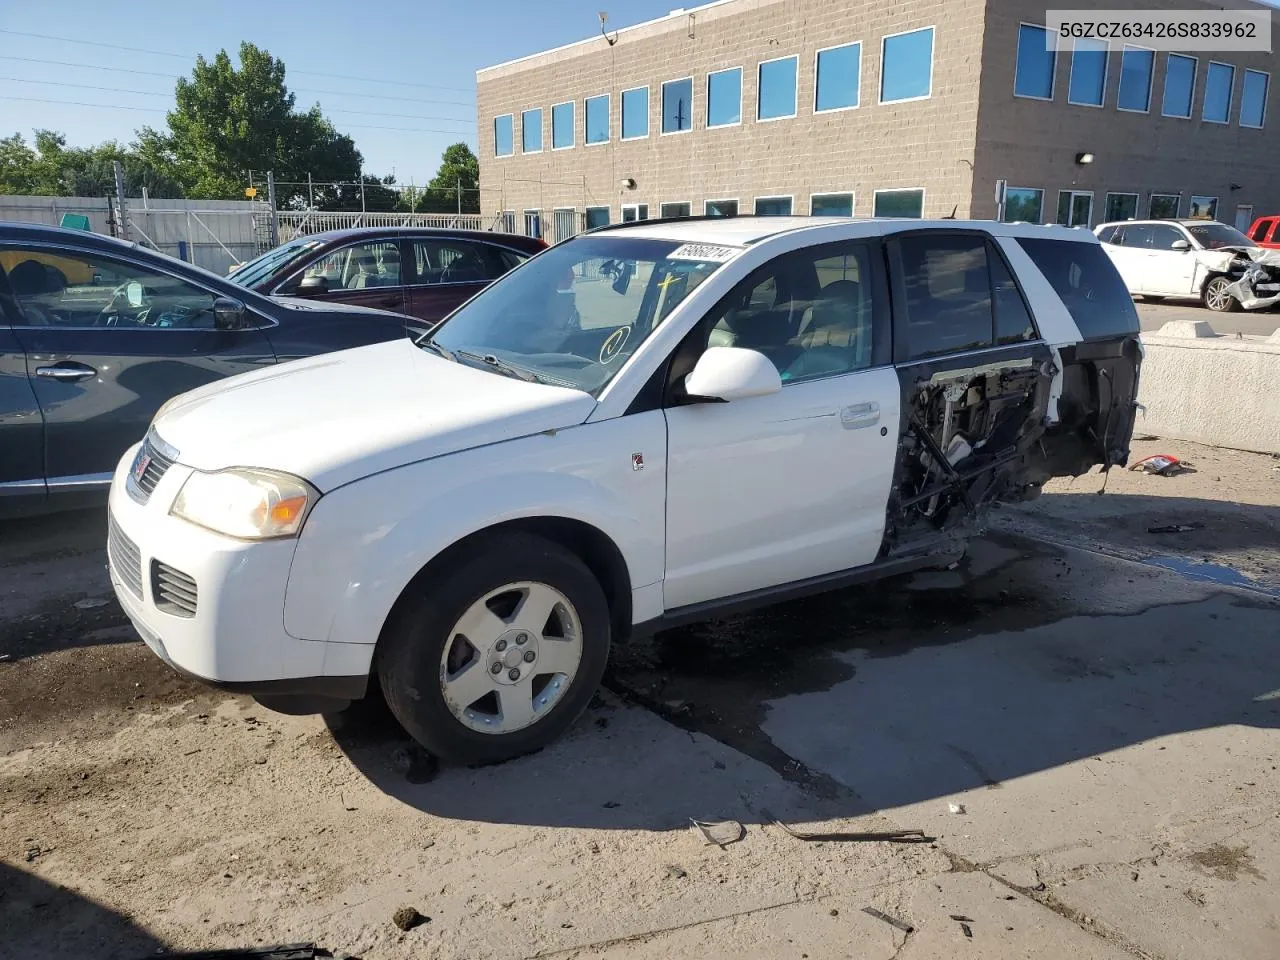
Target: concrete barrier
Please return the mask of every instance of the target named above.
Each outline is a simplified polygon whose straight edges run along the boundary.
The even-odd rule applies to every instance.
[[[1172,321],[1156,332],[1141,335],[1145,353],[1138,395],[1139,411],[1134,432],[1234,449],[1280,454],[1280,330],[1267,339],[1217,336],[1206,321]]]

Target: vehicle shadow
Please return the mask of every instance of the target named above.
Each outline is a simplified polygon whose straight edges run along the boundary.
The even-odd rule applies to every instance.
[[[121,914],[63,887],[51,884],[32,874],[0,861],[0,958],[39,960],[72,957],[93,958],[97,960],[136,960],[161,952],[163,943]]]
[[[537,755],[481,770],[436,769],[379,707],[331,721],[336,740],[357,768],[384,792],[426,813],[458,820],[565,827],[664,830],[687,828],[689,818],[767,822],[772,816],[853,817],[1006,781],[1167,735],[1234,724],[1280,728],[1280,605],[1246,598],[1160,570],[998,534],[977,544],[960,569],[927,573],[777,606],[757,613],[662,633],[650,641],[618,647],[607,685],[623,704],[597,703],[568,737]]]

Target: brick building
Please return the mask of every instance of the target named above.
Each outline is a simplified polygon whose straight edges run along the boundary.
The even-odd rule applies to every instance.
[[[665,215],[772,213],[994,218],[996,181],[1008,183],[1005,218],[1087,225],[1128,217],[1205,215],[1244,225],[1255,214],[1280,212],[1277,123],[1267,114],[1274,53],[1161,53],[1119,43],[1082,42],[1073,53],[1046,51],[1042,0],[721,0],[477,72],[481,213],[511,229],[560,240],[589,225]],[[1129,9],[1220,9],[1208,0],[1129,0]],[[1114,0],[1073,0],[1062,7],[1108,9]],[[1241,9],[1273,9],[1241,0]]]

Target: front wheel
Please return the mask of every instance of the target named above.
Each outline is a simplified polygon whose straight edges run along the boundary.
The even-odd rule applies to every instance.
[[[1205,307],[1215,312],[1232,312],[1239,307],[1238,301],[1227,291],[1232,282],[1226,277],[1219,276],[1211,278],[1205,285],[1202,298]]]
[[[611,631],[609,609],[600,584],[578,556],[553,542],[524,533],[495,537],[398,609],[381,641],[377,661],[378,678],[391,711],[412,737],[438,757],[454,763],[495,763],[543,748],[564,733],[587,707],[602,678],[608,658]]]

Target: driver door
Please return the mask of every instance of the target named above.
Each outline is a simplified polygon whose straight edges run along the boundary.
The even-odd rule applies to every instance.
[[[1143,279],[1143,289],[1151,293],[1178,296],[1191,296],[1196,294],[1193,284],[1198,261],[1194,249],[1174,250],[1172,245],[1179,240],[1191,241],[1179,228],[1165,224],[1154,224],[1149,227],[1150,232]]]
[[[50,494],[87,492],[107,484],[121,454],[143,437],[157,409],[172,396],[222,378],[275,362],[275,356],[261,329],[218,330],[213,327],[213,293],[165,270],[85,251],[7,245],[0,248],[11,267],[8,273],[18,313],[12,331],[26,354],[26,372],[44,419],[44,471]]]

